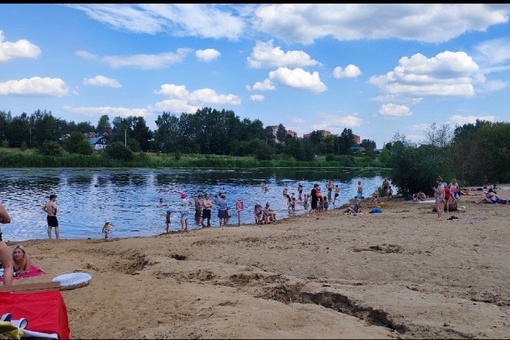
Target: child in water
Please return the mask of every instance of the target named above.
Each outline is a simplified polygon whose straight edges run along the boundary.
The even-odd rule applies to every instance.
[[[105,240],[108,240],[111,227],[113,227],[113,226],[108,220],[104,225],[102,229],[102,234],[103,232],[105,236]]]

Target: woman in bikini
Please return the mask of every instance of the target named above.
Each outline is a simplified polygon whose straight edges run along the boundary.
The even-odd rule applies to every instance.
[[[13,260],[14,276],[21,276],[30,273],[31,267],[31,262],[30,255],[26,253],[25,249],[22,245],[18,245],[13,249],[12,256]]]

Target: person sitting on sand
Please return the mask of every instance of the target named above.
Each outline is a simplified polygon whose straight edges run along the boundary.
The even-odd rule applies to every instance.
[[[13,264],[14,276],[19,276],[29,274],[31,269],[31,262],[30,255],[26,253],[25,249],[22,245],[18,245],[13,249],[12,256],[13,260]]]
[[[376,205],[378,204],[377,200],[379,196],[378,190],[377,189],[375,190],[374,191],[371,196],[371,200],[370,202],[375,204]]]
[[[427,198],[426,194],[422,191],[420,191],[414,195],[414,199],[418,201],[425,201]]]
[[[476,204],[483,203],[487,203],[494,204],[499,202],[501,200],[493,190],[491,187],[488,191],[483,198],[478,201],[475,201]]]
[[[276,221],[276,212],[270,208],[270,206],[269,202],[266,202],[265,208],[263,209],[264,223],[266,224]]]
[[[355,204],[350,206],[346,211],[346,213],[362,213],[362,207],[361,200],[358,198],[355,203]]]

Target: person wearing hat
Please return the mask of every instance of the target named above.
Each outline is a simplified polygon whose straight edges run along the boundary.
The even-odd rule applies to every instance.
[[[53,194],[52,193],[49,197],[49,201],[41,208],[47,213],[47,231],[49,239],[52,239],[52,234],[51,232],[52,228],[55,228],[55,235],[56,239],[59,239],[59,226],[57,216],[56,217],[57,211],[57,207],[56,200],[57,196]]]

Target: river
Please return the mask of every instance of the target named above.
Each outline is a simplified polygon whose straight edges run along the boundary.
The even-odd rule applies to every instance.
[[[299,201],[294,212],[288,212],[286,199],[282,194],[284,186],[288,186],[288,193],[298,195],[297,186],[300,181],[304,187],[303,193],[309,194],[314,183],[319,183],[323,193],[327,193],[327,182],[331,180],[342,188],[335,208],[350,201],[355,195],[358,181],[363,181],[365,197],[369,197],[374,190],[381,185],[386,174],[384,170],[331,168],[313,169],[240,169],[233,170],[203,169],[78,169],[74,168],[54,169],[0,169],[0,201],[4,204],[12,219],[12,223],[2,225],[3,239],[7,241],[20,241],[47,238],[46,214],[42,209],[50,194],[56,194],[61,238],[70,239],[103,238],[102,228],[106,220],[113,224],[109,238],[122,238],[157,235],[165,232],[165,213],[168,207],[178,207],[181,192],[185,192],[191,200],[200,193],[209,193],[213,198],[222,187],[233,212],[228,225],[235,226],[240,219],[240,224],[254,224],[253,209],[256,202],[264,205],[267,201],[277,213],[277,219],[307,213]],[[178,214],[172,214],[171,231],[180,229]],[[189,229],[199,228],[194,219],[194,208],[190,207]],[[212,208],[212,226],[218,228],[217,205]],[[238,217],[234,207],[237,200],[243,200],[244,208]],[[268,182],[268,190],[264,192],[262,185]]]

